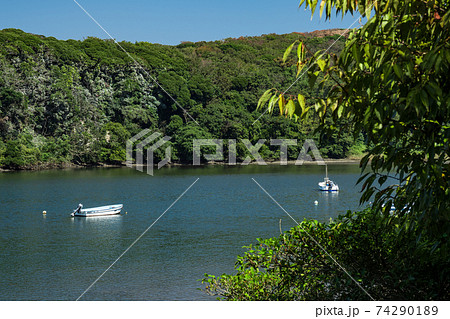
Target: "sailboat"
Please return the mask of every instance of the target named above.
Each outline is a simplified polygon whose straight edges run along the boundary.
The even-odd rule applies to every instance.
[[[328,177],[327,165],[325,165],[326,171],[326,177],[325,177],[323,182],[320,182],[318,183],[320,192],[321,191],[332,192],[338,192],[340,187],[331,180]]]

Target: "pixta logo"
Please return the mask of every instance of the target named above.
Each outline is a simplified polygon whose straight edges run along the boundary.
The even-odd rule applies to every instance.
[[[127,141],[126,150],[127,156],[126,161],[127,167],[133,167],[133,147],[135,146],[136,153],[135,168],[143,173],[146,166],[146,173],[153,176],[154,165],[154,152],[171,139],[171,137],[165,136],[161,138],[162,134],[157,132],[152,133],[149,129],[145,129]],[[201,165],[201,157],[208,161],[224,161],[224,139],[193,139],[193,166]],[[266,141],[265,139],[259,139],[254,145],[247,139],[239,140],[246,148],[251,156],[247,156],[241,163],[237,164],[236,157],[236,147],[237,143],[236,139],[227,139],[228,151],[228,165],[249,165],[254,159],[258,165],[267,165],[259,151]],[[294,165],[302,165],[304,161],[315,161],[319,165],[326,165],[315,143],[312,139],[306,139]],[[288,165],[288,146],[297,146],[297,139],[270,139],[270,146],[280,146],[280,165]],[[156,164],[158,169],[171,162],[172,148],[170,145],[165,148],[165,158]],[[211,150],[211,145],[216,150],[212,153],[202,153],[202,146],[205,147],[209,146],[208,150]],[[146,147],[146,153],[147,163],[144,165],[144,150]]]
[[[145,129],[128,140],[126,144],[126,165],[129,167],[133,167],[133,147],[136,142],[136,170],[143,172],[146,166],[146,173],[153,176],[154,162],[154,152],[164,144],[169,141],[172,137],[165,136],[161,139],[162,134],[157,132],[152,133],[149,129]],[[165,157],[162,161],[158,162],[157,168],[159,169],[170,162],[172,149],[169,145],[165,150]],[[149,145],[151,146],[147,148],[147,164],[145,166],[144,164],[144,148]]]
[[[193,165],[200,165],[201,154],[207,161],[224,161],[224,140],[220,139],[195,139],[193,142]],[[313,139],[306,139],[294,165],[302,165],[304,161],[313,161],[313,160],[309,153],[311,153],[318,165],[325,165],[325,163]],[[252,156],[258,165],[267,165],[267,164],[259,153],[260,148],[265,144],[266,140],[264,139],[259,139],[254,145],[247,139],[240,139],[241,142],[246,148],[251,155],[246,157],[240,165],[248,165],[252,160]],[[280,146],[280,165],[288,165],[288,146],[296,146],[298,142],[296,139],[270,139],[270,146]],[[228,139],[228,165],[236,165],[236,139]],[[211,146],[215,147],[215,154],[202,154],[201,151],[201,146]]]

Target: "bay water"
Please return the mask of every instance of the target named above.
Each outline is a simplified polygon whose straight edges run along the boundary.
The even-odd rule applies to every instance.
[[[300,166],[250,165],[243,166],[167,167],[157,171],[151,176],[130,168],[115,168],[56,170],[25,172],[5,172],[0,174],[0,300],[120,300],[216,300],[199,289],[203,287],[200,281],[206,273],[216,275],[234,272],[235,257],[244,253],[243,246],[256,243],[256,238],[279,237],[280,229],[285,232],[306,217],[325,222],[347,211],[359,208],[360,186],[355,185],[360,173],[357,165],[328,165],[328,174],[340,187],[340,193],[319,193],[317,183],[323,180],[325,173],[324,166],[308,165]],[[71,218],[70,214],[80,203],[87,207],[122,203],[124,207],[121,215],[105,217]],[[293,221],[273,200],[275,200],[293,217]],[[181,194],[195,182],[193,186],[180,198]]]

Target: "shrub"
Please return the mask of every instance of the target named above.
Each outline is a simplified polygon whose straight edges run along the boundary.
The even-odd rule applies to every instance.
[[[426,238],[417,239],[415,231],[405,231],[410,225],[404,223],[406,219],[396,216],[386,217],[371,210],[354,213],[350,212],[327,224],[312,220],[305,220],[296,227],[276,238],[258,239],[258,244],[248,246],[245,254],[237,258],[235,275],[222,275],[218,277],[206,274],[203,281],[209,294],[221,296],[225,300],[369,300],[373,298],[377,300],[445,300],[449,298],[450,288],[449,280],[450,262],[445,247],[437,246]],[[339,267],[337,263],[346,269],[352,278]],[[330,255],[338,262],[331,260]]]

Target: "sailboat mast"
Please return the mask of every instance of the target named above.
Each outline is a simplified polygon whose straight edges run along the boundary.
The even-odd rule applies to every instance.
[[[325,164],[326,170],[326,179],[328,179],[327,165],[328,164]]]

